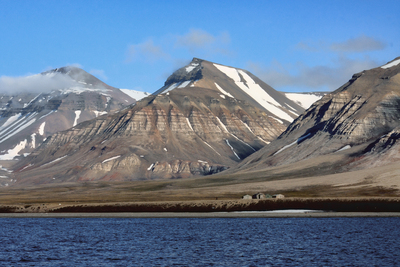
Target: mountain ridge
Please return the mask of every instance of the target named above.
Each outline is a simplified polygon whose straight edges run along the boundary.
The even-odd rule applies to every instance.
[[[241,70],[230,67],[216,67],[214,62],[194,60],[190,64],[185,66],[170,76],[164,86],[151,95],[137,102],[134,106],[109,116],[105,116],[79,124],[68,130],[57,133],[50,138],[38,149],[24,160],[15,165],[15,178],[20,183],[50,183],[63,181],[116,180],[183,178],[216,173],[231,167],[244,158],[258,150],[274,139],[285,129],[289,122],[279,117],[283,114],[291,120],[304,109],[280,93],[263,83],[256,83],[259,79]],[[250,93],[243,91],[264,90],[264,106],[254,100]],[[235,80],[231,73],[236,73],[240,80]],[[267,110],[265,106],[272,107],[273,111]],[[278,99],[269,96],[276,95]]]

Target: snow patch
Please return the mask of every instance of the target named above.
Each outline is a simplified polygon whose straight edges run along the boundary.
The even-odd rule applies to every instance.
[[[58,158],[50,162],[43,164],[42,167],[48,165],[59,161],[65,158],[66,157],[68,156],[66,154],[65,156]]]
[[[101,116],[108,113],[107,111],[93,111],[95,114],[96,118],[99,116]]]
[[[80,110],[76,110],[75,113],[75,119],[73,125],[73,127],[77,125],[78,121],[79,117],[80,119],[81,111]]]
[[[219,155],[221,156],[221,154],[216,151],[211,145],[204,141],[203,142],[208,146],[215,152]]]
[[[352,147],[349,145],[347,145],[336,151],[337,152],[338,152],[349,149]]]
[[[112,91],[108,89],[96,89],[80,87],[71,87],[69,88],[58,90],[63,94],[67,94],[71,93],[80,94],[86,92],[102,92],[106,93]]]
[[[0,160],[11,160],[16,156],[18,156],[18,154],[21,150],[25,148],[27,144],[27,140],[25,138],[25,140],[20,142],[18,145],[13,148],[8,150],[6,154],[2,155],[0,155]]]
[[[47,114],[40,117],[38,120],[40,120],[45,117],[46,117],[56,111],[54,110],[51,111]]]
[[[223,94],[228,96],[232,98],[234,98],[231,94],[222,89],[221,85],[220,87],[216,82],[215,84],[216,86],[219,91]]]
[[[183,88],[190,84],[191,81],[190,80],[188,81],[183,82],[177,87],[179,88]]]
[[[283,124],[283,121],[280,120],[274,117],[270,117],[272,118],[279,122],[279,123]]]
[[[36,112],[34,113],[25,120],[28,122],[25,122],[21,125],[20,125],[14,129],[6,136],[1,139],[0,142],[1,143],[8,139],[19,132],[23,130],[32,124],[37,120],[35,119],[28,120],[30,118],[37,114]]]
[[[35,164],[30,164],[24,167],[19,171],[21,171],[25,170],[25,169],[30,167],[34,165]]]
[[[39,134],[43,136],[44,135],[44,131],[46,122],[43,122],[40,126],[38,130]]]
[[[111,99],[111,97],[107,95],[105,95],[106,97],[107,103],[106,101],[105,108],[107,108],[109,103]]]
[[[217,116],[216,118],[219,122],[221,126],[222,126],[224,130],[236,139],[249,147],[254,151],[256,151],[255,149],[245,142],[240,139],[236,136],[228,131],[226,127]]]
[[[127,89],[120,89],[122,92],[134,99],[138,101],[152,94],[149,93],[147,92],[138,91]]]
[[[186,67],[186,72],[189,73],[200,64],[198,63],[191,63],[190,65]]]
[[[283,147],[279,150],[272,155],[276,155],[286,149],[296,144],[301,142],[307,138],[312,134],[310,133],[308,133],[308,134],[299,138],[295,141],[290,144]]]
[[[241,120],[240,120],[245,127],[254,135],[255,135],[255,134],[247,124],[248,123],[246,123]]]
[[[396,66],[399,64],[400,64],[400,59],[396,59],[398,60],[395,60],[385,65],[381,66],[382,69],[386,69],[391,67]]]
[[[31,135],[32,143],[32,148],[35,148],[35,143],[36,145],[35,139],[36,133],[34,133]]]
[[[248,124],[239,119],[251,133],[257,137],[258,139],[267,144],[271,143],[266,141],[265,140],[255,134],[248,125]]]
[[[191,130],[194,131],[191,124],[189,120],[189,118],[186,118],[187,123]]]
[[[40,96],[42,94],[40,94],[35,97],[29,102],[24,104],[24,108],[28,106]]]
[[[148,172],[149,171],[153,168],[154,164],[153,162],[148,169],[147,167]]]
[[[0,131],[1,130],[10,125],[14,122],[20,117],[21,113],[17,113],[19,114],[16,114],[8,118],[6,122],[0,127]]]
[[[307,93],[301,94],[303,93],[285,93],[285,96],[294,102],[298,104],[304,108],[307,109],[314,103],[323,97],[320,95],[311,94]]]
[[[171,85],[160,94],[166,93],[173,90],[174,89],[180,84],[178,83],[174,83]]]
[[[242,70],[238,70],[234,68],[220,65],[214,64],[215,67],[225,74],[234,81],[237,86],[250,96],[262,106],[276,116],[287,121],[292,122],[293,118],[288,114],[280,108],[281,106],[278,102],[267,93],[261,86],[254,82],[254,81],[247,73]],[[244,81],[241,80],[240,75],[243,77]]]
[[[229,133],[229,132],[226,127],[221,121],[218,116],[217,118],[216,116],[216,118],[225,131]]]
[[[110,161],[114,160],[122,156],[120,155],[116,156],[115,156],[111,158],[107,159],[103,161],[102,160],[102,164],[107,162]]]

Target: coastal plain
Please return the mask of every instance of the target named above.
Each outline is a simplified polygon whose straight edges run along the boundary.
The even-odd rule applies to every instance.
[[[195,213],[202,217],[206,213],[215,213],[222,212],[288,210],[299,209],[344,212],[358,212],[378,212],[382,215],[386,212],[400,212],[399,185],[396,178],[398,170],[397,163],[381,167],[337,174],[296,177],[285,176],[287,179],[271,175],[272,171],[259,171],[254,173],[229,175],[220,174],[207,177],[168,180],[119,182],[103,181],[82,182],[78,183],[47,184],[28,187],[14,187],[0,190],[0,213],[30,214],[35,213],[57,213],[61,214],[74,213],[85,214],[108,213],[112,216],[122,213],[126,215],[133,213],[140,217],[139,213],[155,213],[171,214],[177,212],[181,214]],[[253,199],[247,200],[241,199],[244,194],[254,194],[259,192],[270,194],[285,194],[285,199]],[[235,213],[231,216],[286,216],[285,214],[266,214],[250,215],[246,213],[240,215]],[[319,216],[315,214],[305,213],[299,216]],[[322,216],[337,216],[330,212]],[[288,174],[294,170],[286,170]],[[287,216],[298,216],[291,214]]]

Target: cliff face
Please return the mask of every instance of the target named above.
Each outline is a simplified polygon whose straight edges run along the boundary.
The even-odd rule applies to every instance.
[[[184,178],[196,175],[207,175],[216,173],[234,166],[244,158],[260,149],[276,138],[303,109],[299,106],[246,71],[201,60],[195,58],[190,64],[180,69],[168,78],[164,86],[153,95],[143,99],[134,106],[113,115],[100,117],[77,125],[69,130],[57,133],[47,139],[43,145],[25,159],[18,163],[14,169],[14,178],[19,183],[39,183],[86,180],[126,180]],[[258,95],[257,100],[252,95]]]
[[[239,165],[242,170],[252,168],[256,169],[292,163],[298,161],[345,150],[350,148],[372,144],[367,150],[358,151],[354,150],[354,154],[349,159],[350,165],[344,162],[341,171],[362,166],[355,162],[368,155],[372,159],[372,153],[378,153],[378,149],[372,152],[372,148],[386,143],[385,138],[391,137],[389,142],[393,142],[400,122],[400,59],[398,58],[386,65],[356,74],[345,84],[335,91],[325,96],[314,104],[294,121],[274,142],[264,149],[253,155]],[[365,168],[369,163],[364,163]],[[382,159],[381,164],[385,164]]]

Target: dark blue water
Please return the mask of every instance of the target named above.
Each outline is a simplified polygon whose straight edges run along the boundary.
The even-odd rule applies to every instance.
[[[48,218],[0,218],[0,266],[398,266],[400,259],[400,218],[186,218]]]

